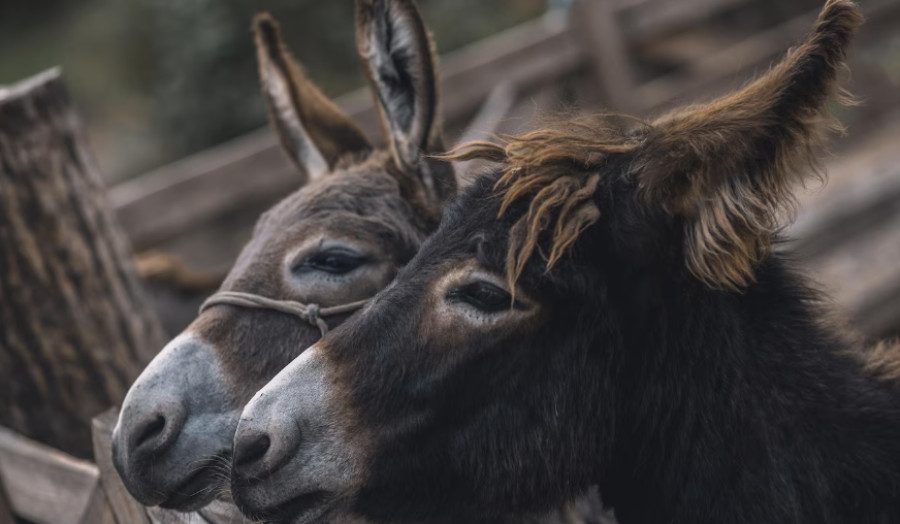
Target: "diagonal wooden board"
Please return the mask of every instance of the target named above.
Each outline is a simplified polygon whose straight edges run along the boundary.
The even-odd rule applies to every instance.
[[[145,508],[128,493],[113,465],[111,448],[112,432],[118,418],[118,408],[112,408],[92,420],[92,434],[95,460],[99,469],[102,489],[108,500],[117,521],[123,524],[150,524]]]
[[[4,484],[11,509],[14,514],[37,524],[80,524],[82,516],[94,500],[99,482],[99,471],[94,464],[73,457],[45,445],[29,440],[8,429],[0,427],[0,480]]]

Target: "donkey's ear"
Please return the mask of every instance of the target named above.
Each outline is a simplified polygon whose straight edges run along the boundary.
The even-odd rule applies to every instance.
[[[685,254],[690,271],[711,288],[739,290],[752,281],[755,267],[771,248],[773,235],[781,225],[780,220],[793,206],[792,185],[818,168],[813,152],[829,123],[828,103],[838,96],[837,79],[849,42],[862,20],[857,7],[850,0],[829,0],[809,37],[766,74],[739,91],[705,105],[692,106],[665,116],[654,123],[635,164],[638,183],[650,200],[683,219],[686,225]]]
[[[348,154],[361,154],[372,149],[370,144],[361,130],[310,81],[306,77],[283,43],[278,23],[266,12],[256,16],[254,20],[254,30],[262,87],[269,111],[271,124],[289,157],[307,176],[307,181],[319,177],[332,170],[339,159]]]
[[[430,198],[443,201],[455,194],[455,182],[452,169],[425,158],[426,154],[443,152],[435,55],[433,41],[413,0],[356,0],[357,45],[364,69],[373,89],[382,124],[393,158],[400,169],[408,173],[418,172],[425,190]]]

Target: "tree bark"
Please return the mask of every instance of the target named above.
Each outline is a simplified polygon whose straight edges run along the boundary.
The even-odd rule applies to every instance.
[[[52,70],[13,86],[0,89],[0,423],[36,440],[83,458],[91,455],[91,418],[121,401],[131,382],[164,342],[163,332],[137,279],[125,238],[112,217],[101,178],[88,150],[80,122],[72,107],[58,70]]]

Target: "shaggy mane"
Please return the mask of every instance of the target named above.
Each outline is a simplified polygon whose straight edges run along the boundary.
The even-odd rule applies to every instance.
[[[625,122],[637,123],[645,128],[647,124],[634,118],[615,114],[602,114],[595,116],[553,121],[548,127],[516,136],[504,136],[496,143],[481,141],[463,144],[440,158],[449,161],[484,160],[503,164],[502,174],[495,185],[496,196],[502,199],[498,217],[503,216],[512,204],[523,198],[530,198],[529,211],[511,227],[505,274],[512,290],[526,264],[536,251],[545,259],[548,271],[554,266],[584,230],[599,219],[600,212],[593,200],[599,181],[598,170],[610,157],[634,151],[641,142],[621,124]],[[553,229],[549,255],[539,247],[540,233]]]

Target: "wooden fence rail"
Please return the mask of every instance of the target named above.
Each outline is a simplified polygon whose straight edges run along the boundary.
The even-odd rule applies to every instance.
[[[59,451],[21,436],[5,428],[0,428],[0,477],[6,489],[6,493],[13,513],[37,524],[80,524],[83,516],[93,501],[95,492],[99,489],[99,469],[90,462],[74,458]]]

